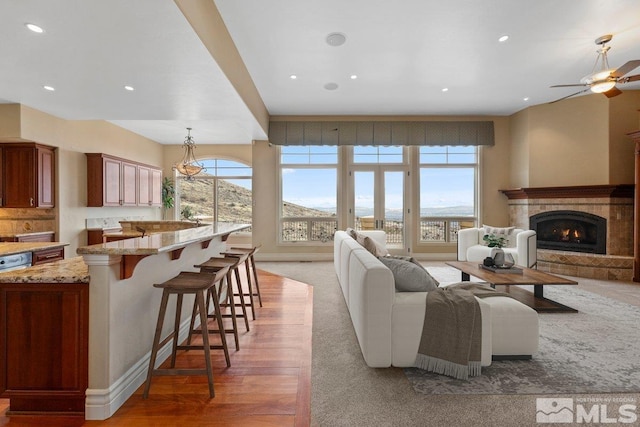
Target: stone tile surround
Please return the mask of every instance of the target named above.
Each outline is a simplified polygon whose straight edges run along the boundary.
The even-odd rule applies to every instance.
[[[509,198],[509,207],[510,225],[529,230],[529,217],[540,213],[559,210],[571,210],[597,215],[607,220],[607,230],[606,255],[542,249],[538,249],[538,269],[552,273],[597,279],[631,281],[633,274],[633,229],[634,223],[633,186],[591,186],[543,188],[508,190],[501,191]]]

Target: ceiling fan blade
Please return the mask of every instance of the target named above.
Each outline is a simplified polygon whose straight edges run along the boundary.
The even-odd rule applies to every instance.
[[[618,82],[623,83],[624,83],[636,81],[640,80],[640,74],[638,75],[636,75],[625,77]]]
[[[609,98],[615,97],[616,96],[622,94],[622,91],[621,91],[614,86],[613,88],[608,91],[602,93]]]
[[[631,60],[626,63],[614,71],[612,72],[611,76],[615,78],[618,78],[623,76],[629,72],[640,66],[640,60]]]
[[[580,91],[566,96],[555,100],[548,103],[550,104],[555,103],[573,96],[589,91],[591,89],[585,89]]]
[[[587,86],[584,84],[568,84],[564,85],[556,85],[550,86],[550,88],[561,87],[582,87]]]

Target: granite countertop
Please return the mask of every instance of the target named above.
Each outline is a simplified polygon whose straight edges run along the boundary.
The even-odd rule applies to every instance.
[[[0,238],[13,237],[19,237],[30,236],[48,234],[53,234],[56,232],[52,231],[41,231],[39,232],[27,232],[15,233],[1,232],[0,234]]]
[[[0,242],[0,256],[17,254],[20,253],[29,252],[54,248],[68,245],[67,243],[55,242]]]
[[[107,232],[103,233],[103,237],[140,237],[142,236],[142,232],[134,231],[121,231],[123,230],[119,231]],[[148,235],[157,233],[159,232],[146,232],[145,235]]]
[[[0,273],[0,283],[49,283],[82,284],[89,283],[90,278],[88,268],[81,256],[71,258],[38,265],[19,270]]]
[[[88,246],[79,247],[76,252],[81,255],[150,255],[168,252],[185,247],[190,244],[209,240],[215,237],[222,236],[251,227],[248,224],[224,223],[220,222],[212,225],[193,228],[176,231],[155,232],[149,235]]]

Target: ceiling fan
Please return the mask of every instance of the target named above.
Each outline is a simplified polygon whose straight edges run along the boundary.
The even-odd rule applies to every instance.
[[[550,102],[553,103],[586,92],[590,90],[595,93],[601,93],[610,98],[618,95],[622,93],[615,85],[640,80],[640,74],[626,77],[624,76],[639,66],[640,66],[640,60],[633,60],[629,61],[617,69],[611,69],[608,64],[607,53],[611,48],[605,44],[612,40],[612,35],[608,34],[597,38],[594,42],[600,47],[597,51],[598,55],[591,74],[586,76],[581,79],[579,84],[555,85],[550,87],[587,87],[577,92]]]

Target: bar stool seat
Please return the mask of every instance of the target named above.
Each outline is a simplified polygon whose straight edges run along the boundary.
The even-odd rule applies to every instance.
[[[209,334],[223,332],[227,334],[233,334],[235,342],[236,351],[240,350],[238,336],[238,330],[236,318],[238,317],[235,310],[235,304],[228,303],[232,297],[231,281],[223,277],[216,287],[212,287],[207,291],[206,300],[206,309],[208,314],[207,318],[231,318],[232,328],[225,328],[222,322],[218,322],[218,328],[214,329],[207,327],[206,329]],[[204,332],[205,328],[198,329],[194,328],[195,322],[199,315],[198,306],[194,300],[189,336],[186,344],[191,344],[193,334],[200,334]],[[231,310],[230,314],[221,313],[220,306],[229,306]],[[230,264],[222,269],[226,269],[225,276],[231,275],[229,268],[234,264]],[[210,313],[209,305],[210,301],[214,301],[214,312]],[[218,270],[213,274],[219,274],[223,270]],[[199,274],[212,274],[206,271]]]
[[[247,312],[247,305],[253,309],[253,301],[251,298],[249,303],[246,303],[241,278],[240,280],[239,265],[245,262],[248,255],[244,255],[241,257],[227,257],[223,258],[219,257],[213,257],[201,264],[194,265],[194,267],[199,268],[201,273],[214,273],[225,267],[229,267],[226,279],[230,289],[233,289],[232,282],[232,275],[235,276],[235,283],[237,288],[237,292],[229,290],[230,298],[228,304],[221,303],[222,307],[236,304],[234,296],[239,296],[239,302],[241,309],[241,314],[236,313],[236,317],[244,318],[246,330],[250,331]]]
[[[178,345],[178,339],[183,297],[188,294],[195,295],[195,300],[199,310],[201,324],[206,328],[207,322],[207,314],[205,302],[205,293],[228,274],[228,268],[223,268],[214,275],[189,272],[183,272],[161,284],[153,284],[154,287],[163,289],[163,291],[151,353],[146,383],[143,395],[145,400],[148,396],[153,376],[170,375],[207,375],[209,390],[209,394],[212,399],[215,395],[210,354],[210,349],[224,349],[227,365],[230,366],[225,334],[219,333],[223,344],[219,346],[210,346],[208,333],[203,333],[203,345]],[[205,369],[194,369],[190,368],[180,369],[175,369],[176,354],[178,349],[204,349]],[[161,340],[163,324],[170,295],[176,295],[176,308],[173,331],[166,337]],[[172,341],[172,348],[170,368],[155,368],[157,353],[168,341]],[[219,317],[217,322],[220,326],[223,321]],[[218,305],[216,312],[220,313]]]
[[[262,245],[259,245],[252,248],[232,247],[221,254],[228,257],[238,257],[244,254],[248,254],[248,257],[245,263],[247,277],[248,277],[250,281],[250,267],[253,274],[253,284],[255,285],[255,289],[252,295],[258,297],[259,306],[262,307],[263,306],[261,296],[257,271],[254,254],[258,252]]]

